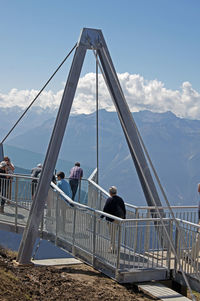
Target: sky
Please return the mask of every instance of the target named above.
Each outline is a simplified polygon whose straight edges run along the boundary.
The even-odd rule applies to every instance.
[[[179,117],[195,119],[200,119],[200,0],[194,0],[78,0],[0,0],[0,90],[0,108],[16,106],[26,108],[35,96],[78,40],[81,29],[85,27],[101,29],[105,39],[129,106],[132,111],[138,111],[147,109],[156,112],[162,112],[171,111]],[[95,111],[95,60],[92,52],[88,50],[71,113],[78,114],[83,113],[87,114]],[[54,108],[59,106],[73,55],[69,59],[53,79],[37,102],[42,108]],[[99,99],[100,107],[110,111],[115,110],[100,74],[99,81]]]

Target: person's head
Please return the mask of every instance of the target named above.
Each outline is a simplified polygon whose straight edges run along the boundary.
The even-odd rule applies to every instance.
[[[37,165],[38,168],[42,168],[42,164],[40,163],[38,164]]]
[[[1,161],[0,164],[0,169],[6,170],[5,169],[5,168],[7,164],[7,162],[5,161]]]
[[[117,194],[117,188],[115,186],[111,186],[109,189],[109,193],[112,197],[113,196]]]
[[[65,176],[64,172],[61,171],[57,173],[57,178],[58,180],[66,178],[65,177]]]
[[[75,165],[76,166],[80,167],[80,163],[78,162],[76,162]]]
[[[8,163],[10,162],[10,158],[7,156],[5,156],[4,159],[5,162]]]

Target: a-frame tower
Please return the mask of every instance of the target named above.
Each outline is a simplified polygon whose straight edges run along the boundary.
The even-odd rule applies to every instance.
[[[149,206],[161,206],[161,204],[155,185],[148,166],[140,140],[132,115],[127,104],[122,90],[113,64],[101,30],[84,28],[81,33],[76,49],[73,60],[64,91],[61,102],[48,148],[43,168],[31,209],[28,220],[19,249],[17,261],[22,264],[30,263],[30,261],[39,226],[42,216],[44,210],[45,202],[52,177],[65,131],[73,101],[81,71],[87,49],[91,49],[95,50],[100,61],[104,75],[105,81],[113,101],[127,142],[146,200]]]

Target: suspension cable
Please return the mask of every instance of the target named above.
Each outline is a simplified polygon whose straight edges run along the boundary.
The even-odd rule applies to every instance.
[[[71,54],[76,47],[77,46],[77,42],[67,55],[51,76],[42,88],[33,100],[26,109],[20,117],[16,122],[11,129],[3,139],[1,142],[2,145],[3,143],[6,139],[7,139],[10,134],[14,129],[26,113],[33,104],[43,91],[57,72],[61,67],[67,59]]]
[[[98,96],[98,64],[97,57],[98,53],[97,55],[97,49],[95,54],[96,58],[96,153],[97,169],[97,184],[99,184],[99,113]]]

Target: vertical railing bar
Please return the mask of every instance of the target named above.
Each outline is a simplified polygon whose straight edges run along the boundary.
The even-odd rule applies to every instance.
[[[171,262],[171,250],[172,252],[171,247],[171,245],[169,244],[168,252],[167,257],[167,263],[168,271],[167,269],[168,277],[170,276]],[[169,231],[171,240],[173,240],[173,232],[172,234],[173,228],[173,220],[170,220],[169,223]]]
[[[152,249],[153,253],[153,265],[157,264],[155,263],[156,261],[156,251],[155,253],[156,245],[156,233],[158,233],[157,230],[157,223],[155,226],[155,229],[153,229],[153,251]]]
[[[135,221],[135,232],[134,236],[138,237],[137,236],[138,232],[138,223],[139,222]],[[134,250],[136,250],[137,246],[137,239],[135,239],[134,242]],[[135,218],[138,219],[138,213],[139,215],[138,209],[136,209]]]
[[[118,229],[118,238],[117,253],[116,263],[115,278],[117,279],[119,273],[120,267],[120,257],[121,241],[121,229],[122,225],[121,221],[114,225],[116,228],[115,230],[114,228],[115,234],[117,229]]]
[[[17,232],[18,216],[18,186],[19,182],[18,178],[16,178],[15,187],[15,232]]]
[[[77,209],[75,205],[74,210],[74,214],[73,223],[73,227],[72,242],[72,254],[75,255],[75,233],[76,219],[76,209]]]
[[[56,226],[55,233],[56,231],[55,236],[55,245],[57,245],[58,233],[59,218],[59,197],[57,193],[56,195],[56,209],[55,216],[56,222]]]
[[[147,250],[149,250],[147,253],[147,257],[148,261],[147,262],[149,268],[150,256],[150,251],[149,253],[150,249],[150,240],[151,228],[150,221],[147,221],[148,233],[148,237],[149,235],[148,241]]]

